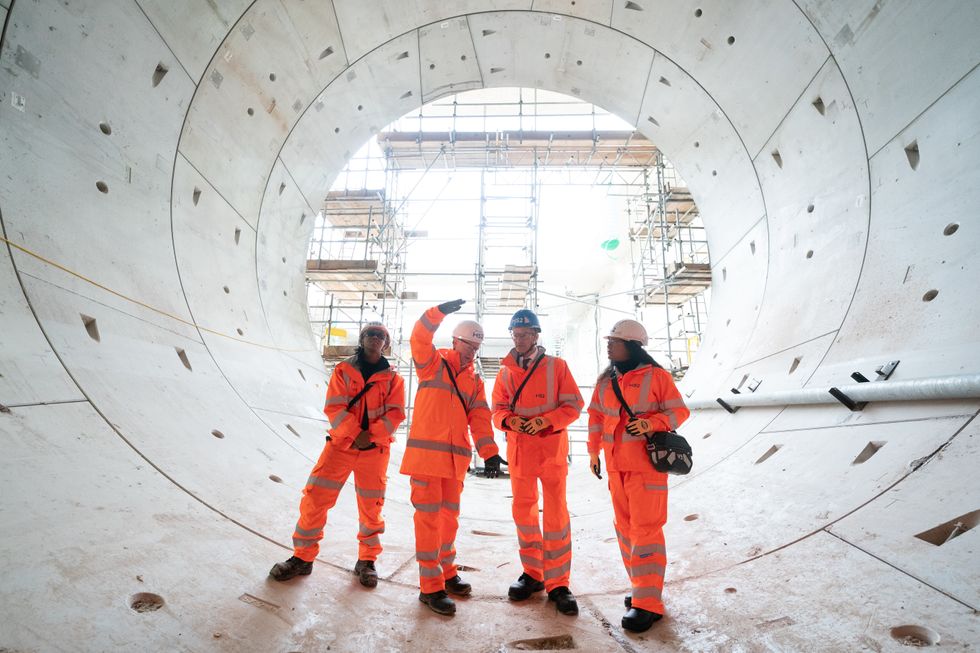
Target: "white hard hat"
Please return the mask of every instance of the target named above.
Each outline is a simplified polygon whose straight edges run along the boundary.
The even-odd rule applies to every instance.
[[[468,342],[476,346],[480,346],[483,342],[484,336],[483,328],[478,322],[470,320],[464,320],[457,325],[453,331],[452,336]]]
[[[379,321],[368,321],[361,329],[359,335],[359,341],[362,340],[365,332],[371,329],[375,329],[383,332],[385,337],[385,347],[391,343],[390,333],[384,324]]]
[[[612,338],[616,338],[628,341],[635,341],[646,347],[648,343],[648,336],[646,330],[642,324],[634,320],[628,319],[617,321],[608,335],[604,337],[607,339]]]

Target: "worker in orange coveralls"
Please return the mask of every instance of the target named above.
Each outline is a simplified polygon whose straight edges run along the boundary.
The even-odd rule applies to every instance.
[[[355,355],[337,364],[329,381],[324,411],[330,422],[329,436],[320,457],[307,482],[300,505],[300,517],[293,534],[294,555],[286,561],[274,564],[270,577],[280,581],[311,573],[313,561],[318,554],[328,510],[333,507],[349,475],[353,472],[359,517],[359,553],[354,572],[365,587],[376,587],[378,580],[375,561],[382,550],[380,536],[385,527],[381,512],[385,497],[386,473],[394,432],[405,417],[404,380],[389,364],[381,351],[390,344],[390,336],[384,324],[370,321],[360,332],[359,345]]]
[[[567,615],[578,615],[578,605],[569,587],[572,552],[570,521],[566,498],[569,444],[566,428],[577,419],[584,404],[576,383],[564,360],[545,354],[545,348],[537,345],[541,328],[537,314],[527,309],[521,309],[512,316],[510,326],[514,347],[501,363],[493,390],[493,420],[496,427],[506,432],[510,477],[513,497],[512,512],[517,529],[523,573],[507,592],[512,601],[526,600],[535,592],[547,590],[549,600],[554,601],[559,611]],[[543,495],[543,529],[538,507],[538,485],[540,481]]]
[[[588,450],[593,473],[601,479],[600,448],[604,452],[615,519],[615,528],[623,561],[632,584],[632,593],[625,601],[628,610],[622,619],[622,628],[634,632],[644,632],[665,613],[662,598],[666,553],[662,528],[667,520],[667,474],[654,469],[646,448],[646,434],[676,429],[690,414],[669,372],[663,369],[642,347],[649,341],[645,328],[635,320],[620,320],[607,337],[610,366],[600,374],[588,409],[589,419]],[[617,384],[623,399],[636,417],[629,418],[613,386]]]
[[[455,545],[462,488],[474,444],[485,465],[487,477],[496,477],[504,460],[498,454],[498,448],[494,441],[489,408],[482,379],[474,371],[472,363],[484,338],[482,326],[474,321],[464,320],[454,329],[452,349],[436,349],[433,345],[434,334],[446,316],[460,309],[464,301],[459,299],[428,309],[415,324],[411,338],[411,349],[419,381],[410,433],[400,471],[410,477],[411,500],[415,510],[416,555],[420,574],[420,601],[439,614],[454,615],[456,604],[447,594],[468,595],[473,588],[460,578],[454,561],[456,556]]]

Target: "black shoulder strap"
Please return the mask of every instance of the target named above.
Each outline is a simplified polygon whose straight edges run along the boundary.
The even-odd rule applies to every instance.
[[[455,392],[459,399],[465,412],[468,414],[469,412],[467,404],[462,395],[458,387],[456,379],[447,361],[443,357],[442,361],[445,368],[455,390]]]
[[[347,405],[347,409],[350,410],[357,401],[373,386],[375,382],[371,380],[371,382],[366,383],[364,387],[349,401]]]
[[[625,401],[617,379],[617,374],[614,369],[611,374],[611,382],[614,393],[624,409],[626,411],[630,418],[635,418],[635,415]]]
[[[545,357],[544,353],[536,359],[522,382],[515,392],[515,393],[510,404],[510,411],[514,412],[517,401],[523,389],[530,379],[533,373],[540,362]]]

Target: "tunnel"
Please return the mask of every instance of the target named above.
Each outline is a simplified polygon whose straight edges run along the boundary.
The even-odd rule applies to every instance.
[[[844,0],[269,0],[172,3],[164,0],[0,0],[0,236],[0,652],[141,650],[358,651],[577,649],[599,651],[887,651],[922,645],[967,651],[980,645],[978,410],[980,406],[980,222],[980,6],[971,1]],[[491,87],[527,87],[564,93],[602,106],[630,123],[666,154],[689,183],[701,210],[711,251],[712,303],[706,340],[680,386],[693,415],[679,430],[694,446],[694,471],[671,479],[664,621],[640,636],[618,626],[629,584],[618,555],[608,492],[579,459],[568,481],[574,548],[572,586],[583,608],[577,618],[558,615],[551,604],[508,604],[505,587],[518,573],[517,547],[505,484],[471,476],[463,494],[457,559],[475,588],[451,622],[420,605],[408,481],[396,471],[405,435],[393,449],[379,587],[364,591],[352,574],[357,513],[352,491],[341,494],[311,577],[280,584],[267,579],[269,566],[288,555],[298,499],[328,428],[322,409],[329,374],[310,331],[304,286],[307,243],[321,199],[353,153],[391,121],[446,94]]]

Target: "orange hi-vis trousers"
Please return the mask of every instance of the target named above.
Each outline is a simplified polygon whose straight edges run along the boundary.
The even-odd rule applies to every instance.
[[[516,524],[522,565],[525,573],[539,581],[543,580],[547,591],[561,586],[568,587],[572,555],[570,522],[566,499],[566,476],[537,478],[533,476],[517,477],[512,475],[510,480],[513,492],[512,513]],[[539,520],[538,497],[538,480],[542,486],[543,504],[543,530]]]
[[[662,596],[666,558],[665,543],[662,528],[667,518],[667,474],[652,470],[648,472],[629,471],[625,472],[609,471],[609,483],[614,511],[615,527],[624,564],[632,585],[632,606],[664,615]]]
[[[386,474],[390,453],[389,447],[377,447],[362,451],[355,449],[342,449],[335,447],[332,441],[328,441],[305,486],[300,505],[300,516],[293,535],[294,556],[306,561],[313,561],[319,553],[319,541],[322,537],[328,510],[335,505],[341,490],[349,476],[353,471],[359,517],[358,560],[376,560],[381,551],[380,534],[384,532],[385,526],[381,513],[385,496]]]
[[[419,566],[421,592],[432,593],[445,589],[445,580],[457,575],[455,542],[460,508],[460,497],[464,483],[453,478],[413,475],[410,478],[411,500],[415,510],[414,518],[416,545],[416,556]]]

